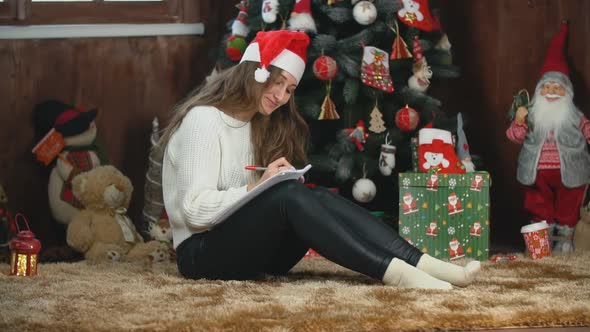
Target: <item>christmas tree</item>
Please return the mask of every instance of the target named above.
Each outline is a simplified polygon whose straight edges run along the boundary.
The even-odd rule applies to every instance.
[[[295,100],[299,111],[307,120],[312,134],[309,150],[310,162],[313,166],[308,182],[331,187],[338,187],[341,194],[372,210],[379,210],[391,215],[398,215],[398,172],[412,171],[412,140],[423,126],[430,126],[456,132],[456,117],[446,115],[442,110],[441,102],[428,94],[429,85],[460,75],[458,68],[451,63],[450,42],[440,27],[436,9],[426,0],[380,0],[372,1],[312,0],[241,0],[237,6],[237,18],[229,23],[230,29],[220,46],[218,64],[223,68],[237,64],[242,52],[258,31],[284,29],[299,30],[308,33],[312,41],[308,51],[308,64],[304,75],[297,89]],[[358,195],[359,187],[363,193]]]

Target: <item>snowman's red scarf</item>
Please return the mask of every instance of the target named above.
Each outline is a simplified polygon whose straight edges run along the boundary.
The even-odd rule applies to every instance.
[[[75,149],[77,150],[68,151],[66,158],[74,167],[71,172],[67,180],[63,184],[61,194],[61,199],[68,203],[76,208],[80,209],[84,207],[82,203],[73,195],[72,186],[72,179],[77,175],[83,172],[91,170],[93,166],[90,152],[94,149]]]

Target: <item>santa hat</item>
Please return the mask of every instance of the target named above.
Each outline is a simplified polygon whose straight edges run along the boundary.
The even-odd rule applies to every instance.
[[[452,192],[452,194],[451,192],[448,198],[450,198],[448,199],[453,198],[453,199],[457,198],[457,197],[456,193]]]
[[[406,199],[408,199],[412,197],[411,193],[410,192],[406,192],[403,197]]]
[[[358,120],[356,124],[357,129],[359,127],[360,127],[364,130],[362,131],[366,131],[366,127],[364,121],[362,120]]]
[[[81,106],[70,105],[58,100],[48,100],[36,105],[34,110],[35,118],[35,125],[38,130],[43,133],[47,133],[52,127],[65,137],[71,137],[82,133],[88,129],[90,125],[95,119],[97,115],[97,109],[92,109],[88,110]]]
[[[566,40],[568,27],[566,22],[562,22],[560,30],[552,39],[548,47],[544,63],[540,73],[542,77],[546,73],[551,71],[560,72],[569,77],[569,71],[565,54],[565,42]]]
[[[313,18],[311,12],[311,0],[296,0],[292,11],[290,15],[288,29],[295,31],[303,31],[317,33],[317,29]]]
[[[262,83],[266,82],[270,74],[267,68],[271,65],[282,69],[288,72],[299,82],[304,72],[307,58],[306,53],[310,40],[306,33],[300,32],[284,30],[273,30],[271,31],[261,31],[257,33],[256,37],[246,49],[240,62],[249,61],[259,62],[260,66],[255,73],[255,77],[256,81]]]
[[[419,145],[426,144],[433,144],[435,140],[441,141],[446,144],[452,144],[452,135],[450,131],[440,129],[430,128],[423,128],[419,130]]]

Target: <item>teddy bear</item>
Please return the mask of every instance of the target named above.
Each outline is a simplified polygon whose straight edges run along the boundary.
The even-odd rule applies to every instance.
[[[132,196],[133,188],[131,181],[116,168],[111,165],[103,165],[79,174],[72,180],[73,194],[85,207],[73,217],[67,228],[67,242],[70,247],[82,253],[87,260],[96,262],[107,261],[136,261],[146,259],[156,262],[167,260],[168,256],[167,248],[157,241],[145,242],[126,213]]]
[[[409,15],[414,17],[412,18],[416,20],[418,21],[422,21],[424,20],[424,16],[422,12],[420,10],[420,3],[417,2],[412,0],[402,0],[403,8],[398,11],[398,15],[400,18],[404,18]]]
[[[53,129],[62,136],[65,146],[54,163],[49,176],[48,191],[49,205],[53,218],[61,224],[67,225],[73,216],[77,214],[83,206],[74,196],[72,192],[71,180],[79,173],[90,170],[106,162],[105,158],[100,154],[96,143],[97,129],[94,121],[97,115],[97,109],[87,109],[81,106],[73,106],[57,100],[47,100],[36,105],[34,110],[35,124],[38,135],[45,135]]]

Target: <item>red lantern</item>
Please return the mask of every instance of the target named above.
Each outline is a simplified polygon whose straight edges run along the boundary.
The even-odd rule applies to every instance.
[[[410,131],[415,130],[417,126],[420,118],[416,110],[407,105],[396,112],[395,119],[395,123],[398,128],[403,131]]]
[[[11,254],[11,268],[10,275],[25,276],[33,276],[37,274],[38,254],[41,248],[41,242],[35,238],[34,233],[30,231],[29,225],[27,219],[20,213],[15,216],[15,221],[18,232],[16,237],[15,237],[10,241],[9,246]],[[18,224],[18,217],[22,218],[27,226],[27,230],[21,231]]]
[[[324,56],[322,55],[315,60],[313,66],[313,70],[315,77],[321,80],[327,80],[325,81],[331,80],[337,75],[338,71],[338,67],[336,61],[332,58],[328,56]]]

